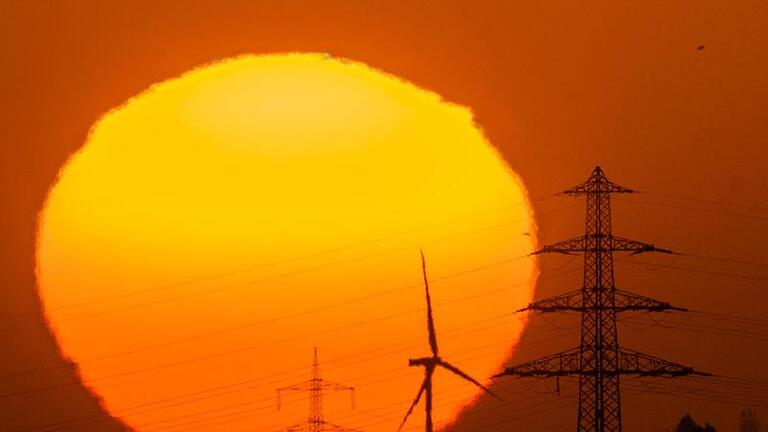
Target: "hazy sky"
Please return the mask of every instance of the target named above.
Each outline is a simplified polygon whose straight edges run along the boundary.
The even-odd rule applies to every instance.
[[[326,52],[355,59],[409,80],[473,109],[481,126],[535,196],[547,195],[584,180],[594,164],[601,163],[610,179],[648,193],[615,203],[615,232],[694,254],[766,263],[767,206],[768,114],[764,106],[768,96],[767,4],[759,1],[583,2],[435,2],[198,1],[132,2],[129,7],[110,2],[5,1],[0,12],[0,108],[2,124],[0,258],[0,315],[4,316],[0,341],[6,354],[0,362],[0,375],[62,364],[51,340],[38,321],[34,275],[35,217],[60,165],[85,141],[88,128],[101,114],[151,85],[207,62],[240,54],[297,51]],[[677,260],[644,258],[616,263],[619,286],[704,311],[766,319],[765,267],[681,257]],[[622,342],[634,348],[722,375],[768,379],[762,363],[767,350],[763,327],[693,315],[688,322],[677,316],[655,323],[642,314],[620,326]],[[684,381],[682,397],[647,392],[669,392],[673,385],[627,381],[623,413],[627,430],[661,430],[687,411],[725,430],[733,429],[742,404],[735,394],[766,397],[755,390],[715,384],[705,393],[691,393],[697,383]],[[64,369],[7,378],[0,385],[0,423],[13,431],[98,413],[97,405]],[[511,391],[534,395],[522,406],[504,405],[497,423],[487,423],[488,430],[568,430],[574,425],[573,382],[563,382],[563,399],[552,396],[552,384],[506,380],[498,383]],[[549,200],[538,205],[541,241],[549,242],[576,235],[584,228],[581,211],[546,212],[571,201],[562,197],[562,203]],[[576,329],[571,340],[535,344],[520,352],[513,361],[523,361],[578,344]],[[541,340],[537,333],[573,324],[572,318],[538,317],[526,338]],[[578,271],[572,277],[542,281],[541,296],[578,288]],[[78,427],[83,431],[115,431],[115,424],[97,423]],[[542,262],[543,270],[576,263],[554,258]],[[660,195],[682,195],[716,202],[686,201]]]

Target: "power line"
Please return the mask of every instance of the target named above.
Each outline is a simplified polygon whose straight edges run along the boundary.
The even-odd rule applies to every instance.
[[[387,422],[397,419],[397,417],[393,417],[391,418],[385,418],[372,423],[366,423],[362,425],[358,425],[358,427],[368,427]],[[147,431],[148,432],[158,430],[162,430],[188,426],[194,424],[191,422],[186,423],[181,423]],[[466,399],[466,393],[462,393],[458,398],[451,399],[450,401],[442,403],[442,405],[447,405]],[[230,417],[234,415],[249,414],[255,410],[247,410],[247,411],[225,414],[221,416],[217,416],[217,418],[224,417]],[[207,418],[205,419],[201,419],[194,422],[195,423],[200,423],[212,420],[212,418]],[[460,387],[456,386],[451,388],[450,390],[457,389]],[[410,429],[412,430],[418,427],[412,427]]]
[[[631,200],[616,198],[617,201],[640,205],[670,208],[694,212],[718,214],[726,216],[734,217],[764,221],[768,221],[768,216],[757,215],[712,209],[708,209],[685,206],[679,205],[637,200]]]
[[[368,244],[377,243],[382,241],[452,224],[493,212],[499,211],[501,209],[493,209],[474,214],[469,216],[406,231],[396,233],[372,239],[355,242],[327,249],[285,259],[275,260],[249,267],[211,275],[161,286],[140,289],[118,295],[63,305],[47,307],[48,312],[64,310],[122,299],[159,291],[164,291],[180,287],[223,278],[234,275],[246,273],[266,267],[298,261],[317,256],[324,255]],[[357,257],[347,261],[343,261],[294,273],[293,272],[276,276],[280,278],[310,271],[314,271],[337,265],[344,264],[400,251],[412,247],[406,246],[391,251]],[[463,232],[444,238],[440,238],[426,243],[438,242],[456,237],[525,221],[532,218],[532,214],[524,217],[502,223]],[[0,321],[3,321],[32,316],[39,317],[39,311],[30,311],[24,313],[2,317],[0,317]],[[572,205],[540,212],[539,216],[569,209]],[[550,198],[552,196],[546,196],[530,202],[539,202]],[[503,209],[518,207],[526,203],[503,207]],[[236,284],[236,287],[249,286],[253,283]],[[104,313],[112,313],[116,310],[111,310]]]
[[[97,419],[97,421],[84,423],[72,424],[74,419],[72,421],[62,422],[40,426],[35,428],[27,429],[18,432],[25,432],[38,431],[53,428],[57,428],[54,430],[67,429],[73,427],[78,427],[87,424],[99,423],[106,420]],[[266,402],[271,402],[266,408],[275,409],[274,401],[274,397],[265,398],[257,400],[253,403]],[[252,388],[257,388],[271,386],[292,378],[283,378],[282,380],[267,382],[257,386],[253,386]],[[398,368],[394,369],[388,369],[384,371],[374,372],[365,376],[373,376],[385,374],[395,370],[395,371],[402,370],[402,368]],[[307,397],[303,397],[299,398],[296,398],[296,402],[302,401],[307,399]],[[402,375],[388,378],[386,380],[396,379],[402,377]],[[128,414],[128,416],[139,414],[152,411],[139,412],[141,413]],[[250,390],[250,388],[231,392],[234,393],[246,390]],[[126,410],[116,410],[115,413],[122,413]],[[158,409],[165,409],[169,406],[163,406]],[[474,350],[466,350],[462,352],[470,352]],[[145,406],[149,404],[143,404],[139,406]],[[256,380],[248,380],[252,382]],[[199,400],[203,400],[206,398],[202,398]],[[65,425],[61,423],[68,423]]]
[[[28,432],[45,430],[52,432],[51,428],[57,431],[85,425],[103,422],[108,420],[100,418],[92,422],[72,424],[74,421],[63,422],[46,425],[30,429],[26,429],[18,432]],[[402,371],[402,367],[398,367],[371,373],[355,378],[350,381],[356,381],[362,378],[366,378],[379,375],[384,375],[393,372]],[[358,384],[358,387],[364,387],[383,382],[403,378],[401,373],[394,376]],[[459,354],[465,354],[474,352],[492,347],[496,348],[500,342],[496,342],[473,349],[460,351]],[[472,357],[460,356],[463,360],[470,360],[474,358],[496,357],[500,354],[497,350],[490,354]],[[263,387],[272,385],[280,381],[272,381],[255,387]],[[270,401],[274,402],[273,398],[266,398],[255,401],[254,403]],[[232,404],[228,406],[214,409],[214,412],[233,407]],[[534,342],[520,345],[533,345],[537,343],[545,342],[546,340],[538,340]],[[274,404],[270,404],[262,409],[274,409]],[[304,397],[298,398],[293,402],[298,402],[308,399]],[[123,414],[124,410],[118,410],[114,412]],[[393,352],[403,352],[405,349],[400,349]],[[357,362],[353,362],[342,366],[348,366]],[[169,407],[165,406],[159,409],[164,409]],[[549,340],[555,339],[556,337],[546,339]],[[242,406],[242,404],[237,404],[236,407]],[[284,380],[293,378],[284,378]],[[128,414],[129,416],[135,414]]]
[[[218,335],[234,331],[289,319],[366,301],[386,295],[392,294],[416,287],[420,284],[410,284],[396,288],[387,290],[345,301],[306,310],[290,314],[257,321],[202,334],[137,349],[86,359],[77,363],[87,363],[120,357],[149,351]],[[500,266],[526,257],[520,256],[489,264],[483,265],[437,277],[432,280],[437,282]],[[528,285],[536,279],[532,279],[527,281],[504,286],[488,291],[484,291],[449,302],[440,303],[440,305],[450,304],[460,301],[464,301],[504,291],[514,287]],[[0,379],[4,379],[26,375],[33,373],[70,367],[66,365],[18,372],[0,377]],[[368,320],[358,324],[342,326],[343,329],[378,321],[379,320]],[[556,274],[551,277],[540,277],[539,279],[548,279],[571,273],[577,269]],[[286,342],[310,336],[315,336],[325,332],[319,332],[286,340]],[[400,313],[389,317],[397,317],[419,312],[414,310],[404,313]],[[6,397],[0,394],[0,398]],[[273,342],[273,344],[282,342]]]
[[[78,381],[3,394],[0,394],[0,399],[9,398],[44,391],[103,381],[111,379],[132,376],[139,374],[208,360],[255,350],[278,344],[304,339],[308,337],[332,333],[358,326],[380,322],[422,311],[418,309],[377,318],[344,325],[334,328],[261,344],[248,346],[187,359],[136,369],[129,370],[82,381]],[[490,267],[488,266],[482,266],[472,269],[454,273],[434,280],[439,280]],[[482,292],[473,295],[439,304],[449,304],[464,301],[484,295]],[[492,292],[500,292],[516,286],[531,284],[531,280],[522,283],[514,284],[492,290]],[[409,286],[396,289],[400,290],[413,287]],[[573,272],[574,271],[564,272],[557,276]],[[492,265],[500,265],[499,262]]]
[[[647,384],[643,383],[639,388],[644,393],[652,393],[694,400],[743,406],[745,405],[752,406],[764,406],[765,404],[757,399],[716,393],[712,396],[705,395],[689,394],[691,393],[677,386],[674,390],[664,391],[650,387]],[[630,386],[630,388],[638,389],[639,386]]]
[[[283,273],[252,281],[228,285],[215,288],[157,300],[144,302],[127,306],[118,307],[98,312],[61,318],[56,322],[65,322],[93,318],[117,313],[142,308],[208,295],[239,288],[248,287],[264,283],[272,282],[289,277],[335,267],[387,255],[409,249],[412,246],[405,246],[371,254],[364,255],[299,270]],[[449,240],[458,237],[513,224],[530,218],[526,217],[518,220],[479,228],[425,242],[422,244],[432,244]],[[35,322],[30,325],[20,326],[0,329],[1,332],[22,330],[32,326],[42,325],[42,322]],[[120,296],[102,300],[107,301],[124,297]]]
[[[294,370],[284,372],[215,387],[203,390],[145,403],[129,407],[111,410],[111,414],[129,417],[180,406],[202,401],[240,393],[281,383],[286,380],[295,378],[289,377],[262,383],[265,379],[295,373]],[[21,432],[41,431],[53,427],[60,427],[64,424],[70,424],[66,427],[83,426],[82,420],[93,420],[83,424],[89,424],[105,422],[109,420],[100,415],[92,415],[74,418],[63,421],[22,430]],[[327,369],[336,369],[362,363],[393,354],[405,352],[412,347],[405,347],[400,349],[387,351],[383,354],[374,356],[357,361],[344,363]],[[519,342],[516,347],[530,346],[560,338],[568,334],[561,331],[558,335],[530,342]],[[382,371],[376,372],[366,375],[366,377],[381,375],[401,370],[401,368],[392,368]],[[461,354],[498,346],[498,341],[494,343],[473,349],[460,351]],[[198,397],[194,399],[189,398],[216,391],[234,389],[228,391],[207,396]],[[393,379],[386,378],[381,380],[361,384],[357,386],[362,387]],[[468,333],[487,330],[490,326]],[[253,384],[246,387],[237,388],[247,384]],[[150,408],[139,411],[135,411],[140,408]],[[508,325],[510,322],[503,322],[502,325]],[[170,404],[166,402],[181,401]],[[376,352],[381,350],[372,350],[371,352]],[[457,336],[466,336],[465,333]],[[498,354],[493,352],[493,356]]]
[[[683,272],[688,272],[712,275],[742,279],[763,282],[768,282],[768,277],[757,276],[711,270],[698,269],[689,267],[683,267],[672,265],[663,265],[648,263],[643,263],[627,260],[618,259],[617,262],[640,266],[645,266],[675,270]]]
[[[768,207],[764,207],[748,205],[737,203],[707,199],[689,196],[664,193],[656,193],[643,191],[643,195],[649,195],[686,201],[730,207],[740,208],[748,210],[754,210],[764,212],[768,212]]]
[[[137,409],[166,403],[215,391],[236,388],[243,385],[256,383],[267,379],[294,373],[295,369],[270,375],[206,389],[195,392],[128,407],[111,411],[122,416],[130,416],[158,410],[193,402],[254,389],[276,384],[288,379],[294,379],[289,377],[240,389],[233,390],[223,394],[215,394],[211,396],[198,398],[191,401],[185,401],[175,404],[162,406],[158,408],[147,410],[136,413],[127,413]],[[335,369],[361,363],[385,356],[406,351],[410,348],[409,342],[419,340],[415,338],[410,341],[398,343],[393,346],[403,345],[404,347],[400,349],[386,351],[382,354],[372,356],[356,361],[342,363],[326,369]],[[509,325],[508,321],[500,323],[446,337],[445,339],[451,339],[483,331],[499,325]],[[562,333],[558,336],[527,342],[518,342],[516,346],[530,346],[549,341],[564,335]],[[516,316],[510,312],[496,317],[479,321],[468,326],[470,327],[506,317]],[[360,357],[364,355],[379,352],[392,346],[388,346],[353,355],[351,358]],[[450,333],[466,329],[466,326],[447,330],[443,333]],[[350,357],[343,359],[331,360],[326,363],[333,363],[349,359]],[[79,417],[65,421],[68,423],[85,418]],[[383,373],[400,370],[400,368],[387,369]],[[31,430],[49,427],[52,425],[45,425]],[[99,414],[91,416],[103,419]]]
[[[373,239],[364,240],[309,253],[284,259],[270,261],[252,266],[200,277],[195,279],[177,282],[171,284],[155,287],[145,288],[113,297],[95,299],[59,306],[47,307],[48,312],[63,310],[134,296],[151,292],[170,289],[188,285],[192,285],[225,277],[246,273],[266,267],[298,261],[314,257],[337,252],[359,246],[375,243],[394,238],[455,223],[498,211],[519,206],[525,203],[521,203],[516,205],[512,205],[480,212],[465,217],[442,222],[414,229],[391,234]],[[0,321],[27,316],[37,316],[39,311],[31,311],[20,314],[0,317]]]
[[[690,310],[692,315],[698,315],[707,318],[715,320],[719,320],[730,321],[750,325],[768,325],[768,320],[748,317],[736,315],[713,313],[704,311],[696,310]]]
[[[705,260],[723,262],[756,266],[768,268],[768,263],[753,261],[734,259],[730,258],[720,257],[705,255],[701,255],[685,253],[678,254],[681,256],[698,259]]]
[[[739,337],[759,341],[768,341],[768,333],[751,332],[732,329],[725,329],[709,326],[689,324],[683,324],[675,325],[660,323],[654,323],[654,326],[672,330],[692,332],[700,332],[715,335]],[[628,321],[631,322],[639,322],[637,321]]]

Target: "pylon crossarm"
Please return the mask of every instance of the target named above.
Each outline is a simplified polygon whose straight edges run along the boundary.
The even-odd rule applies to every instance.
[[[615,305],[612,309],[617,312],[634,311],[659,312],[670,311],[677,311],[684,312],[688,309],[673,306],[667,302],[663,302],[652,298],[643,296],[622,290],[616,290],[614,294]]]
[[[657,252],[661,253],[674,254],[674,252],[670,250],[658,247],[652,244],[610,235],[596,233],[585,236],[581,236],[544,246],[530,255],[536,255],[544,253],[557,253],[570,255],[576,253],[581,253],[587,251],[614,252],[629,252],[633,255],[648,252]],[[595,246],[588,247],[588,243]]]
[[[356,404],[355,395],[355,387],[342,385],[337,383],[331,382],[324,380],[322,380],[320,387],[324,391],[328,390],[329,391],[350,391],[351,403],[353,410]]]
[[[308,381],[304,382],[285,387],[279,388],[277,390],[278,393],[288,392],[295,391],[307,391],[310,389],[311,385],[311,381]]]
[[[619,369],[618,373],[624,375],[636,375],[645,377],[656,376],[676,377],[690,375],[711,376],[711,374],[697,371],[688,366],[668,361],[655,357],[632,350],[622,349],[619,353]]]
[[[542,313],[568,311],[581,311],[585,308],[582,307],[582,294],[580,290],[530,303],[524,308],[518,310],[515,312],[534,311]]]
[[[548,253],[571,254],[584,251],[585,247],[585,236],[580,236],[571,239],[548,245],[543,246],[540,250],[535,251],[530,255],[535,255],[543,253]]]
[[[322,384],[321,385],[324,390],[345,391],[353,391],[356,389],[355,388],[351,386],[347,386],[332,382],[324,380],[322,380]]]
[[[282,394],[288,392],[300,392],[309,391],[311,388],[311,381],[305,381],[307,382],[300,383],[293,385],[285,387],[279,388],[276,391],[276,395],[277,409],[280,410],[282,405]]]
[[[296,425],[292,425],[280,430],[280,432],[300,432],[304,430],[306,426],[298,424],[294,424]]]
[[[629,252],[633,255],[648,252],[656,252],[661,253],[674,254],[674,252],[667,249],[656,247],[655,245],[638,241],[615,236],[611,236],[611,250],[615,252]]]
[[[687,309],[676,307],[664,302],[651,298],[620,290],[616,290],[614,295],[615,301],[615,305],[585,307],[583,304],[583,292],[581,290],[569,292],[565,294],[545,299],[531,303],[524,308],[517,310],[516,312],[534,311],[540,313],[563,312],[581,312],[603,310],[611,310],[617,312],[635,311],[658,312],[668,311],[672,310],[677,311],[687,311]]]
[[[634,193],[634,190],[621,186],[608,180],[604,173],[600,167],[596,167],[587,181],[567,190],[562,192],[563,194],[576,195],[581,195],[593,193]]]
[[[579,349],[573,349],[568,351],[551,355],[543,358],[514,366],[508,367],[502,372],[493,377],[505,376],[528,377],[554,377],[576,375],[580,375]]]
[[[326,422],[324,422],[325,429],[328,430],[335,432],[363,432],[361,431],[353,428],[349,428],[342,426],[341,426]]]

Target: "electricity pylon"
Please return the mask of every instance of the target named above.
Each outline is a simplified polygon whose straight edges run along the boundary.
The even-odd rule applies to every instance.
[[[586,235],[546,246],[534,253],[584,254],[583,284],[581,289],[562,295],[532,303],[519,311],[555,312],[570,311],[581,313],[581,344],[577,348],[511,367],[496,376],[545,377],[579,376],[579,401],[577,432],[622,432],[619,377],[623,375],[676,377],[687,375],[707,375],[687,366],[667,361],[632,350],[621,348],[618,341],[616,318],[618,313],[628,311],[640,311],[657,312],[673,310],[686,311],[664,302],[616,289],[614,279],[613,252],[626,252],[633,255],[648,252],[674,253],[650,244],[612,235],[610,198],[613,193],[631,193],[635,191],[610,182],[600,167],[596,167],[586,182],[563,192],[569,195],[586,197]]]
[[[441,367],[458,376],[470,382],[495,398],[496,395],[476,380],[455,366],[442,359],[439,355],[439,350],[434,323],[432,308],[424,255],[421,251],[421,258],[423,278],[425,287],[427,308],[427,322],[428,338],[432,355],[428,357],[424,357],[415,359],[409,359],[409,366],[417,366],[424,367],[425,373],[424,379],[414,400],[407,411],[398,429],[400,431],[418,403],[423,395],[425,395],[425,412],[426,416],[425,425],[426,432],[433,432],[433,426],[432,414],[433,396],[432,377],[437,367]]]
[[[352,406],[354,410],[355,404],[355,398],[354,387],[346,386],[324,380],[320,375],[318,356],[318,351],[315,346],[311,375],[310,380],[290,386],[277,389],[277,403],[279,411],[281,405],[281,395],[285,392],[309,392],[309,412],[306,425],[297,424],[286,428],[286,431],[293,432],[305,431],[310,432],[323,432],[327,431],[342,432],[357,432],[357,431],[330,423],[325,421],[323,413],[323,394],[327,391],[350,391]]]

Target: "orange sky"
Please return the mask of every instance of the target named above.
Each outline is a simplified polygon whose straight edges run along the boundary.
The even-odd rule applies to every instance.
[[[443,95],[447,100],[471,107],[479,124],[534,196],[543,196],[582,181],[595,163],[601,163],[610,178],[641,191],[679,194],[762,207],[768,198],[764,168],[767,162],[764,100],[768,99],[768,61],[765,1],[602,2],[444,2],[438,9],[428,2],[264,1],[201,2],[137,2],[125,7],[113,2],[6,2],[0,20],[2,135],[0,254],[0,313],[5,317],[0,342],[7,349],[0,368],[6,375],[46,367],[46,371],[5,378],[0,389],[8,403],[0,404],[0,420],[13,431],[99,413],[98,405],[80,386],[72,385],[73,376],[63,363],[41,322],[34,282],[34,245],[36,216],[60,166],[85,142],[88,129],[103,113],[154,84],[211,61],[243,54],[298,51],[329,52],[363,62]],[[762,219],[722,214],[735,209],[667,200],[676,207],[615,202],[616,232],[689,252],[756,260],[767,255],[764,242],[754,241],[768,234]],[[754,280],[671,270],[649,272],[641,266],[623,263],[617,268],[617,281],[626,288],[700,309],[765,318],[764,283]],[[718,373],[767,379],[761,360],[767,350],[759,340],[654,328],[642,331],[621,327],[622,339],[628,346]],[[627,392],[624,399],[627,429],[665,429],[686,410],[724,429],[734,428],[738,405]],[[567,429],[574,423],[575,410],[549,395],[547,386],[511,380],[498,385],[528,397],[495,412],[507,422],[495,427],[516,430]],[[542,242],[550,242],[578,234],[584,227],[580,211],[548,212],[573,201],[535,203]],[[678,266],[766,277],[761,267],[679,260]],[[525,361],[578,343],[574,332],[571,338],[525,346],[515,357]],[[546,340],[545,332],[569,322],[553,317],[535,318],[523,341]],[[569,291],[580,283],[578,276],[540,282],[539,296]],[[116,424],[100,422],[80,427],[84,431],[115,431]],[[554,259],[543,267],[555,269],[566,262]],[[657,203],[661,198],[649,195],[638,199]],[[517,419],[540,408],[546,413]],[[640,415],[651,408],[655,416]]]

